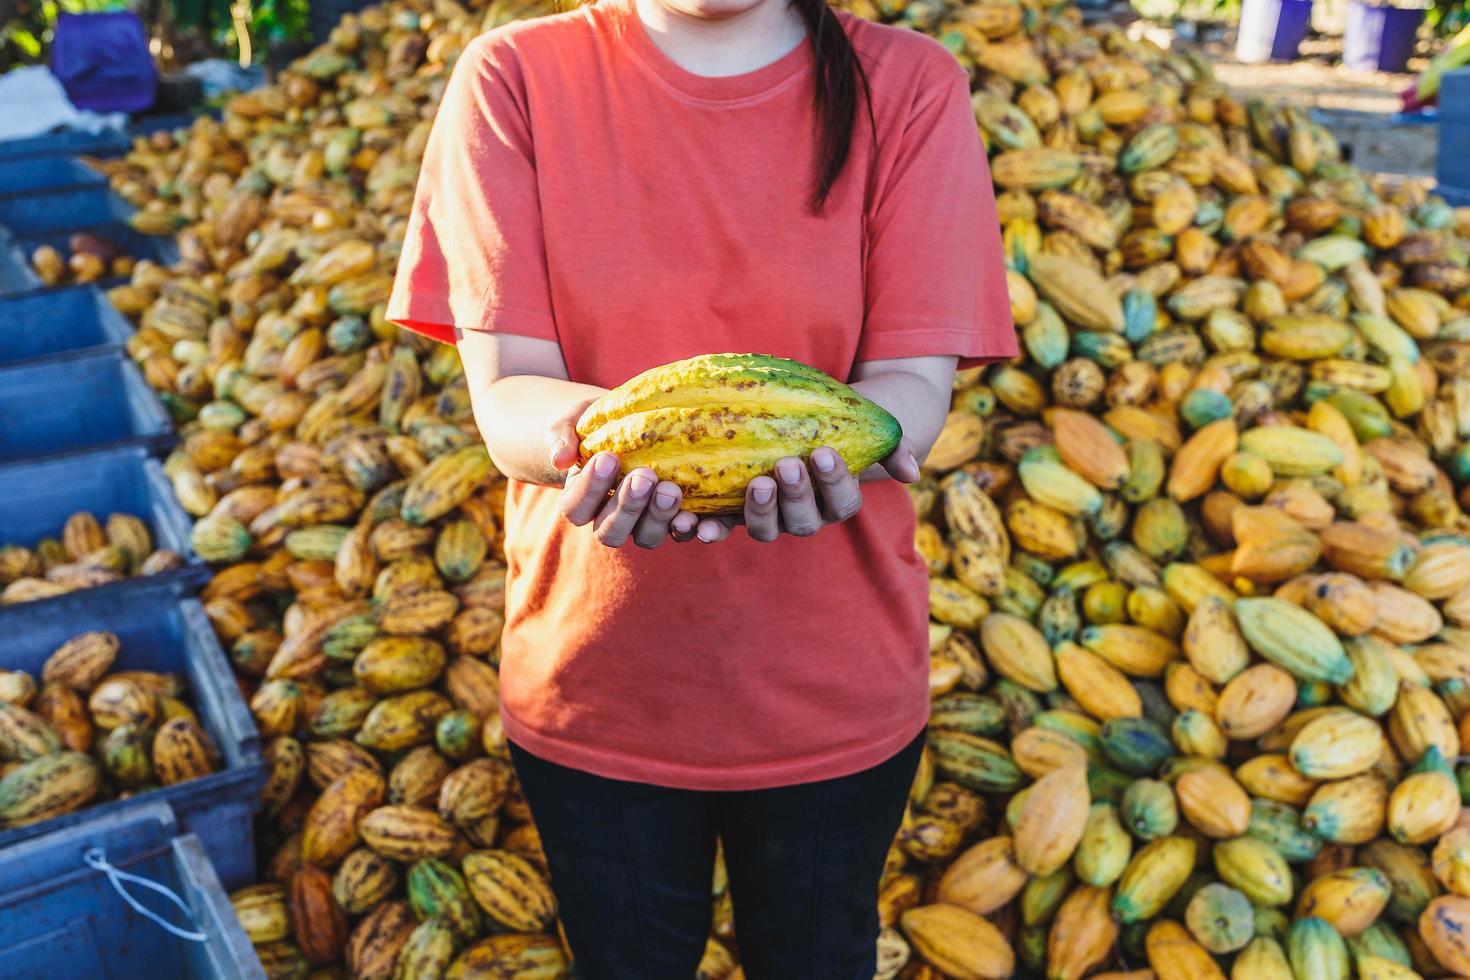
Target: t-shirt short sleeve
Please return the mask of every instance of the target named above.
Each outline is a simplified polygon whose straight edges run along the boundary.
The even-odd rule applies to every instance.
[[[1004,271],[1003,254],[989,171],[973,115],[966,76],[955,64],[939,83],[920,93],[903,136],[891,153],[879,153],[873,208],[868,217],[866,273],[866,317],[857,353],[858,361],[956,354],[962,368],[1016,356],[1017,348]]]
[[[492,34],[471,45],[456,64],[436,116],[424,156],[386,318],[437,340],[453,344],[456,329],[502,332],[555,341],[532,140],[517,69],[507,45],[497,45]]]

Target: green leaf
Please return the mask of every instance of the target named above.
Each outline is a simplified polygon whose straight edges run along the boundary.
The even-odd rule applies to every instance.
[[[11,35],[11,40],[24,51],[28,57],[35,58],[39,56],[42,46],[40,40],[33,35],[29,30],[17,29]]]

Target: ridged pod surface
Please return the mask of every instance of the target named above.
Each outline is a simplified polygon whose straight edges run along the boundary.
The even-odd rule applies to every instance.
[[[1027,874],[1016,861],[1013,839],[1009,836],[998,836],[977,843],[961,853],[949,867],[940,881],[938,895],[940,901],[966,908],[979,915],[987,915],[1010,902],[1026,884]]]
[[[475,900],[488,915],[505,927],[518,932],[535,932],[550,925],[556,914],[556,903],[549,884],[543,875],[524,858],[509,851],[488,850],[470,853],[463,861],[466,881]]]
[[[406,901],[396,900],[375,905],[352,930],[344,955],[351,974],[363,980],[391,980],[400,954],[418,923]]]
[[[1118,929],[1109,912],[1109,891],[1105,888],[1082,886],[1074,890],[1061,904],[1048,931],[1047,956],[1049,975],[1056,980],[1079,980],[1097,965],[1106,959],[1117,939]]]
[[[887,456],[898,444],[902,432],[894,417],[858,392],[815,369],[792,360],[756,354],[714,354],[649,369],[590,404],[577,423],[583,462],[599,452],[617,453],[625,473],[645,465],[682,488],[684,509],[707,514],[737,512],[743,507],[745,486],[756,476],[771,474],[778,459],[789,456],[805,457],[821,445],[833,448],[851,472],[858,473]]]
[[[566,974],[568,961],[560,943],[553,937],[546,935],[522,935],[510,934],[483,939],[466,948],[454,961],[444,974],[445,980],[467,980],[487,976],[515,977],[519,980],[558,980]]]
[[[290,935],[290,923],[286,890],[282,885],[274,883],[264,883],[237,890],[230,898],[236,917],[252,943],[258,945],[281,941]]]
[[[1159,920],[1149,927],[1146,936],[1146,952],[1149,965],[1159,980],[1197,980],[1201,978],[1216,978],[1224,980],[1225,974],[1205,948],[1198,943],[1183,926],[1173,920]]]
[[[1041,777],[1032,787],[1015,828],[1015,843],[1018,864],[1029,873],[1042,876],[1051,874],[1068,862],[1082,837],[1088,813],[1089,801],[1086,778],[1085,759],[1054,770]]]
[[[1194,840],[1184,837],[1165,837],[1151,843],[1135,854],[1118,883],[1112,903],[1113,913],[1118,920],[1126,924],[1153,918],[1184,884],[1193,867],[1196,849]]]
[[[89,756],[74,752],[60,752],[40,757],[12,768],[0,780],[0,827],[19,827],[73,811],[89,803],[101,790],[102,773],[97,765]]]
[[[472,940],[482,932],[482,919],[463,875],[449,863],[436,859],[424,859],[410,864],[406,878],[408,899],[416,915],[423,921],[442,921],[450,927],[453,936],[462,941]],[[432,937],[423,937],[426,941]]]
[[[1341,936],[1350,937],[1363,931],[1376,920],[1386,906],[1390,896],[1390,881],[1383,873],[1373,868],[1347,868],[1322,875],[1308,883],[1299,895],[1296,913],[1301,918],[1314,916],[1326,920]]]
[[[1014,953],[1001,932],[986,919],[958,906],[935,904],[911,909],[902,915],[902,928],[910,943],[919,953],[949,976],[965,980],[981,980],[985,978],[1010,976],[1014,968]]]
[[[1470,899],[1459,895],[1446,895],[1430,901],[1419,919],[1419,934],[1433,956],[1442,966],[1458,974],[1470,974],[1470,933]]]

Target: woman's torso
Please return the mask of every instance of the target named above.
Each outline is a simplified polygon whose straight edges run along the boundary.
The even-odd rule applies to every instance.
[[[842,18],[867,72],[878,135],[859,123],[849,163],[819,217],[807,209],[815,157],[809,44],[757,72],[729,78],[697,77],[675,66],[651,43],[628,0],[619,0],[493,32],[465,52],[509,86],[531,143],[554,326],[571,380],[612,387],[649,367],[700,353],[753,351],[794,358],[846,379],[857,361],[898,351],[864,335],[875,292],[867,261],[876,193],[909,164],[900,148],[917,105],[955,87],[963,72],[946,51],[919,35]],[[757,544],[739,533],[720,545],[669,544],[655,551],[609,550],[558,516],[556,490],[514,483],[508,497],[505,532],[509,579],[501,669],[506,731],[531,752],[604,775],[692,788],[738,789],[832,777],[873,765],[905,745],[923,725],[927,710],[927,572],[913,549],[914,511],[901,485],[867,483],[861,515],[809,538]]]

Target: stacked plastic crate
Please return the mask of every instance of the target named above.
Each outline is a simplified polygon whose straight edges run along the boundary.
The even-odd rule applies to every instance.
[[[1439,138],[1437,176],[1438,182],[1437,192],[1454,205],[1470,205],[1470,67],[1447,73],[1442,79],[1439,100]]]
[[[122,146],[49,147],[29,140],[24,147],[0,143],[0,544],[33,548],[44,538],[57,538],[73,513],[132,515],[147,525],[154,548],[172,550],[184,560],[171,569],[39,599],[0,602],[0,671],[24,671],[39,681],[46,658],[69,638],[90,630],[108,631],[120,641],[114,671],[164,671],[184,679],[192,709],[220,755],[217,771],[185,782],[128,794],[41,822],[0,829],[0,975],[115,975],[119,950],[149,951],[135,972],[188,977],[262,977],[222,891],[255,879],[252,820],[265,774],[256,729],[195,593],[209,573],[188,544],[189,521],[173,497],[158,456],[176,441],[170,418],[123,349],[132,328],[104,297],[107,283],[45,289],[28,267],[28,256],[41,244],[63,245],[80,230],[110,241],[136,257],[173,261],[173,242],[135,234],[126,224],[128,209],[97,172],[66,153],[123,151]],[[83,858],[95,846],[109,865],[161,881],[182,898],[188,911],[161,903],[158,895]],[[176,924],[175,934],[131,908],[115,889],[131,890],[150,911]],[[202,931],[202,942],[176,935]]]

